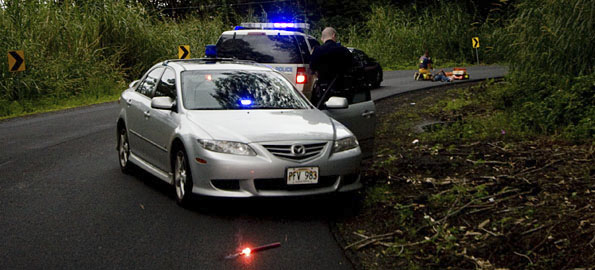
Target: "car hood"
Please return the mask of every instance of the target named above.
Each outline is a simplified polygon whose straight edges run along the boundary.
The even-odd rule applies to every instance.
[[[305,109],[303,110],[223,110],[209,111],[203,110],[189,111],[187,115],[189,120],[208,133],[212,138],[208,139],[235,141],[248,143],[255,142],[285,141],[296,140],[334,140],[335,124],[330,117],[318,110],[312,109]]]

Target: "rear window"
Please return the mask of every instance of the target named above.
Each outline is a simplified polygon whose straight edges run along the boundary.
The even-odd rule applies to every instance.
[[[302,57],[299,47],[294,37],[289,35],[266,35],[263,33],[254,33],[247,35],[222,35],[217,44],[217,53],[218,57],[231,58],[235,58],[243,60],[252,60],[261,63],[299,64],[304,63]]]

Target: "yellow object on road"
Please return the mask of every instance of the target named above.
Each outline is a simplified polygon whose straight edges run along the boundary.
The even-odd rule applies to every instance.
[[[431,79],[431,74],[430,70],[422,68],[420,68],[418,72],[419,72],[420,76],[424,76],[423,77],[424,80],[428,80]]]

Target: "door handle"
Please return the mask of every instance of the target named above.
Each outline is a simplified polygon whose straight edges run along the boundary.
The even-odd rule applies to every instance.
[[[150,111],[146,111],[145,113],[144,111],[144,116],[147,118],[151,117],[150,116]]]
[[[362,113],[361,116],[364,117],[369,118],[375,114],[375,111],[366,111]]]

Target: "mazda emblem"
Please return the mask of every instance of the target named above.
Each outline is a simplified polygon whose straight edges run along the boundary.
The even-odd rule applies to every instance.
[[[294,154],[296,156],[301,156],[305,154],[306,154],[306,149],[304,145],[292,145],[291,150],[292,154]]]

